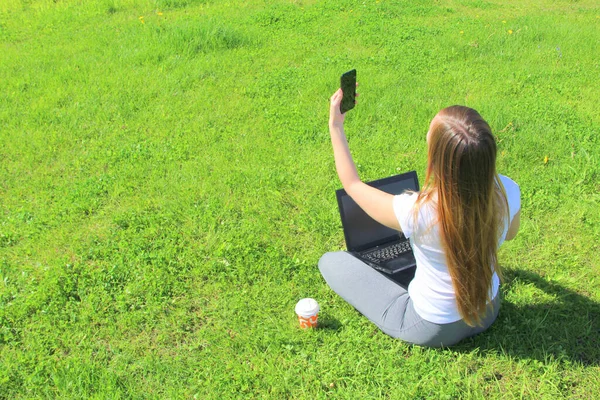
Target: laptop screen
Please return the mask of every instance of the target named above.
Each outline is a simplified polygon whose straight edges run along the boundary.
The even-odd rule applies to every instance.
[[[379,223],[373,219],[357,205],[355,201],[342,189],[336,191],[339,209],[343,227],[346,244],[349,251],[361,251],[391,241],[400,239],[400,233]],[[400,194],[407,190],[419,191],[417,176],[415,170],[410,172],[395,176],[367,183],[368,184],[390,194]]]

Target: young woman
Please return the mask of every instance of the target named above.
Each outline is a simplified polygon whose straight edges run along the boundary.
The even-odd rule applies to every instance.
[[[475,110],[462,106],[453,106],[441,110],[433,119],[426,137],[428,148],[428,164],[424,188],[419,192],[394,196],[368,186],[360,180],[349,150],[343,127],[344,117],[339,110],[342,94],[341,88],[331,96],[329,125],[337,172],[344,188],[362,209],[380,223],[402,232],[410,239],[417,265],[414,279],[405,289],[346,252],[327,253],[319,260],[319,269],[329,286],[388,335],[415,344],[434,347],[449,346],[485,330],[495,321],[500,307],[498,248],[504,241],[513,239],[518,232],[520,217],[520,189],[516,183],[496,172],[496,143],[489,126]]]

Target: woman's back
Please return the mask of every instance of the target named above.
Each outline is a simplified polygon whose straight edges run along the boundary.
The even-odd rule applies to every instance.
[[[454,322],[462,318],[457,306],[455,292],[452,279],[446,262],[447,258],[441,238],[436,205],[434,201],[427,202],[419,207],[417,216],[413,215],[418,193],[395,196],[394,203],[394,210],[398,219],[403,232],[410,240],[417,263],[417,267],[414,278],[408,287],[408,291],[414,303],[416,311],[424,318],[432,322],[443,324]],[[511,220],[520,208],[520,198],[518,185],[508,177],[499,176],[506,192]],[[496,297],[500,282],[498,275],[493,273],[488,296],[490,300]],[[508,224],[504,224],[498,247],[504,242],[508,228]]]

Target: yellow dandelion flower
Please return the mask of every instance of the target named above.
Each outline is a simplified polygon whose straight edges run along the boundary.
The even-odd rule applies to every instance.
[[[544,164],[547,164],[549,160],[549,158],[547,155],[545,156],[543,162],[544,160]]]
[[[161,16],[164,14],[161,12],[157,12],[157,15]]]
[[[460,34],[464,34],[464,30],[463,32],[461,29]]]
[[[508,30],[508,34],[513,34],[513,31],[512,30]]]

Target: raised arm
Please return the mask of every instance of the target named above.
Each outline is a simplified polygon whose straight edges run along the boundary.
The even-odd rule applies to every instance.
[[[340,105],[343,95],[342,90],[340,89],[332,95],[330,102],[330,111],[329,128],[334,154],[336,168],[338,176],[345,190],[360,207],[371,217],[382,224],[396,230],[401,231],[399,224],[393,209],[393,195],[387,193],[363,183],[360,179],[349,149],[343,126],[345,117],[340,111]]]

